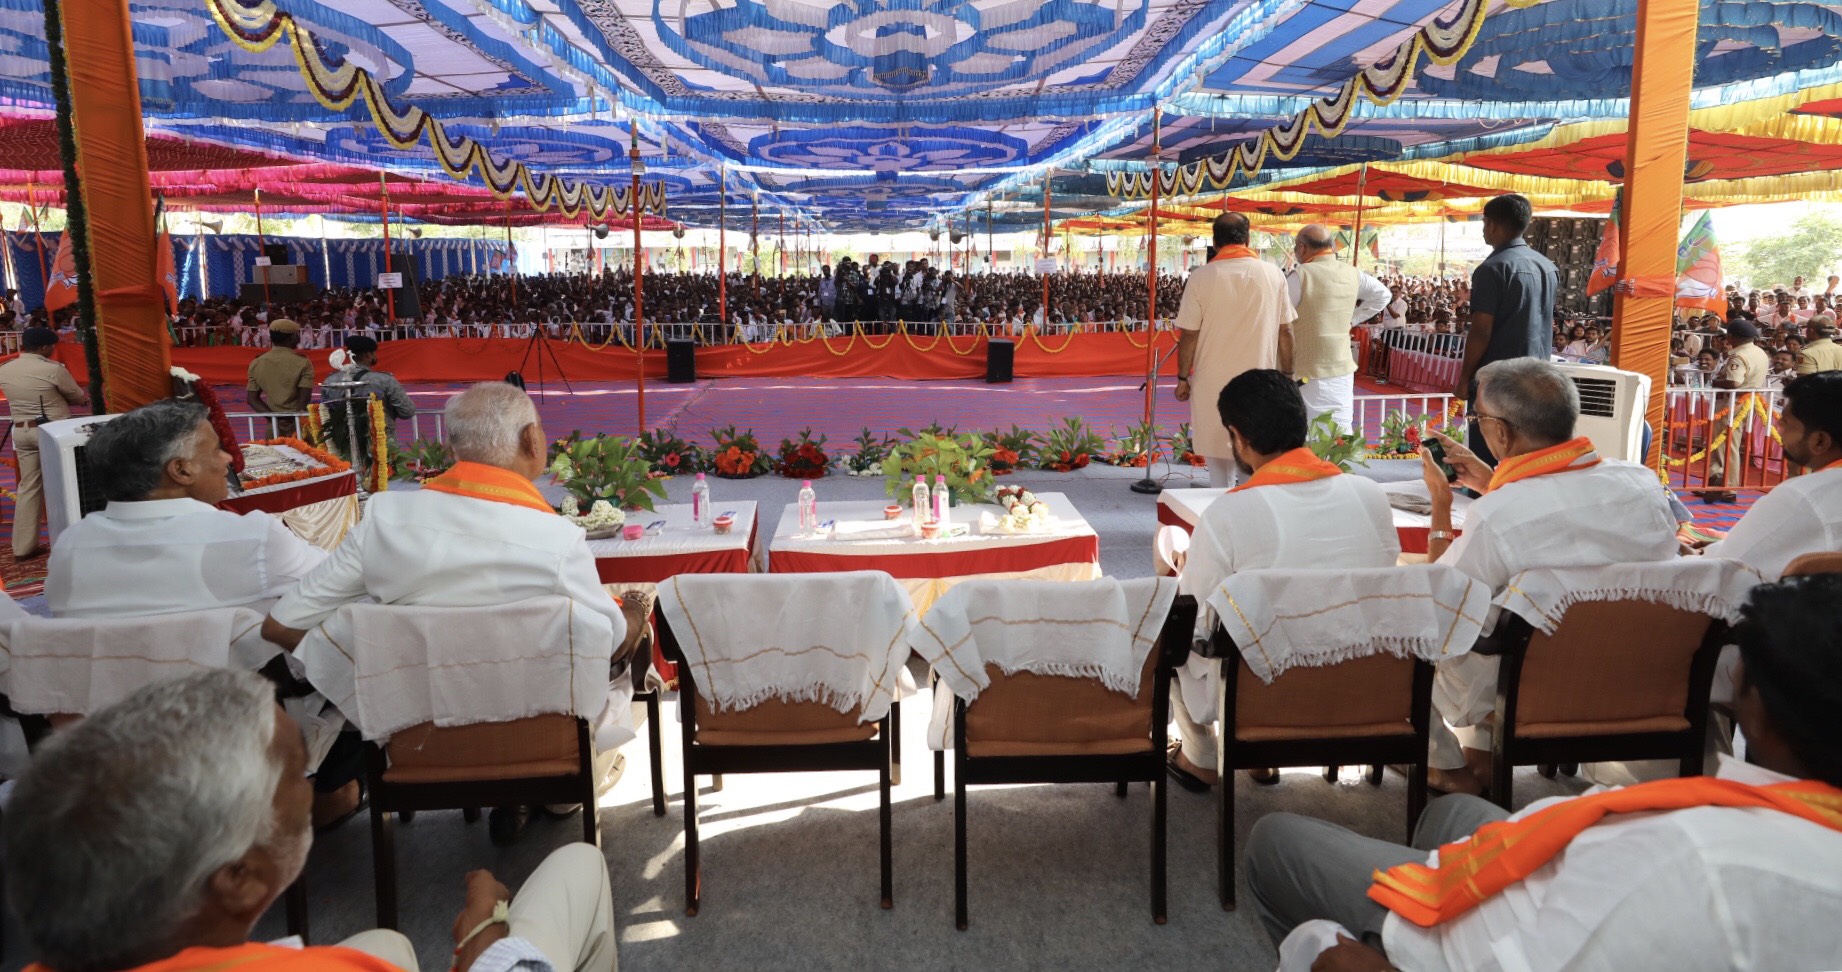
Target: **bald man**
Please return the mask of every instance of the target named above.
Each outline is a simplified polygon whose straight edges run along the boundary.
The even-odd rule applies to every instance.
[[[1320,224],[1308,224],[1296,234],[1294,253],[1298,265],[1287,275],[1288,295],[1298,317],[1292,324],[1294,339],[1294,375],[1301,383],[1301,393],[1311,420],[1329,412],[1343,429],[1353,428],[1354,375],[1358,368],[1350,349],[1350,328],[1381,313],[1392,300],[1392,293],[1377,278],[1335,258],[1331,230]]]

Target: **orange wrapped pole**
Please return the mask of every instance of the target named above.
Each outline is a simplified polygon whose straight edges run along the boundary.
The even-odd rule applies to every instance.
[[[1144,421],[1146,425],[1152,424],[1155,407],[1156,386],[1151,376],[1155,373],[1156,363],[1158,258],[1157,253],[1159,192],[1161,179],[1161,108],[1154,108],[1150,206],[1148,212],[1148,288],[1146,359],[1147,382],[1145,386]]]
[[[55,4],[68,76],[70,114],[73,120],[74,167],[81,172],[80,192],[86,226],[69,228],[85,242],[95,307],[95,327],[105,406],[112,412],[123,411],[170,396],[170,342],[156,257],[156,239],[130,13],[126,0],[62,0]]]
[[[645,168],[640,153],[637,117],[630,121],[630,147],[629,158],[631,174],[629,205],[631,211],[634,250],[633,267],[633,311],[637,383],[637,435],[646,433],[644,349],[646,345],[643,305],[643,266],[641,190],[640,177]]]
[[[1699,9],[1698,0],[1639,0],[1623,200],[1620,226],[1622,263],[1615,291],[1612,362],[1618,368],[1648,374],[1652,382],[1645,417],[1656,433],[1651,462],[1661,472],[1669,350],[1676,285],[1676,263]]]

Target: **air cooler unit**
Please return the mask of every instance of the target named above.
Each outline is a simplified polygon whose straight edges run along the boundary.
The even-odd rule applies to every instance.
[[[1556,366],[1573,381],[1579,393],[1581,410],[1575,433],[1589,438],[1600,456],[1637,462],[1643,461],[1644,417],[1650,393],[1650,378],[1646,375],[1601,365],[1555,362]]]
[[[89,513],[103,508],[107,502],[100,490],[91,480],[83,460],[84,449],[94,429],[113,419],[114,415],[73,418],[48,423],[37,428],[43,481],[44,499],[50,539],[54,544],[62,531]]]

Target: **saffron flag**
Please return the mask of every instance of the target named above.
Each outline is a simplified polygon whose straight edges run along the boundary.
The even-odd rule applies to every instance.
[[[1713,314],[1725,321],[1729,306],[1722,289],[1723,284],[1720,255],[1713,231],[1709,213],[1704,210],[1683,238],[1678,248],[1677,263],[1678,284],[1675,304],[1677,308]]]
[[[44,298],[44,306],[48,312],[56,312],[77,301],[77,283],[71,231],[67,229],[61,236],[55,258],[51,267]]]
[[[157,236],[156,247],[156,267],[159,284],[165,296],[165,309],[169,315],[177,312],[179,302],[177,276],[172,243],[169,233],[163,229]]]
[[[1619,215],[1622,207],[1622,188],[1614,199],[1610,217],[1605,222],[1604,233],[1594,259],[1592,270],[1585,288],[1588,295],[1596,294],[1616,283],[1621,258],[1619,233],[1620,229]]]

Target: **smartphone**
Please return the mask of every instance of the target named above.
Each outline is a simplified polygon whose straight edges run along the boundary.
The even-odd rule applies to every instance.
[[[1457,482],[1458,473],[1455,467],[1448,462],[1442,441],[1432,438],[1427,438],[1423,443],[1441,472],[1445,476],[1448,483]]]

